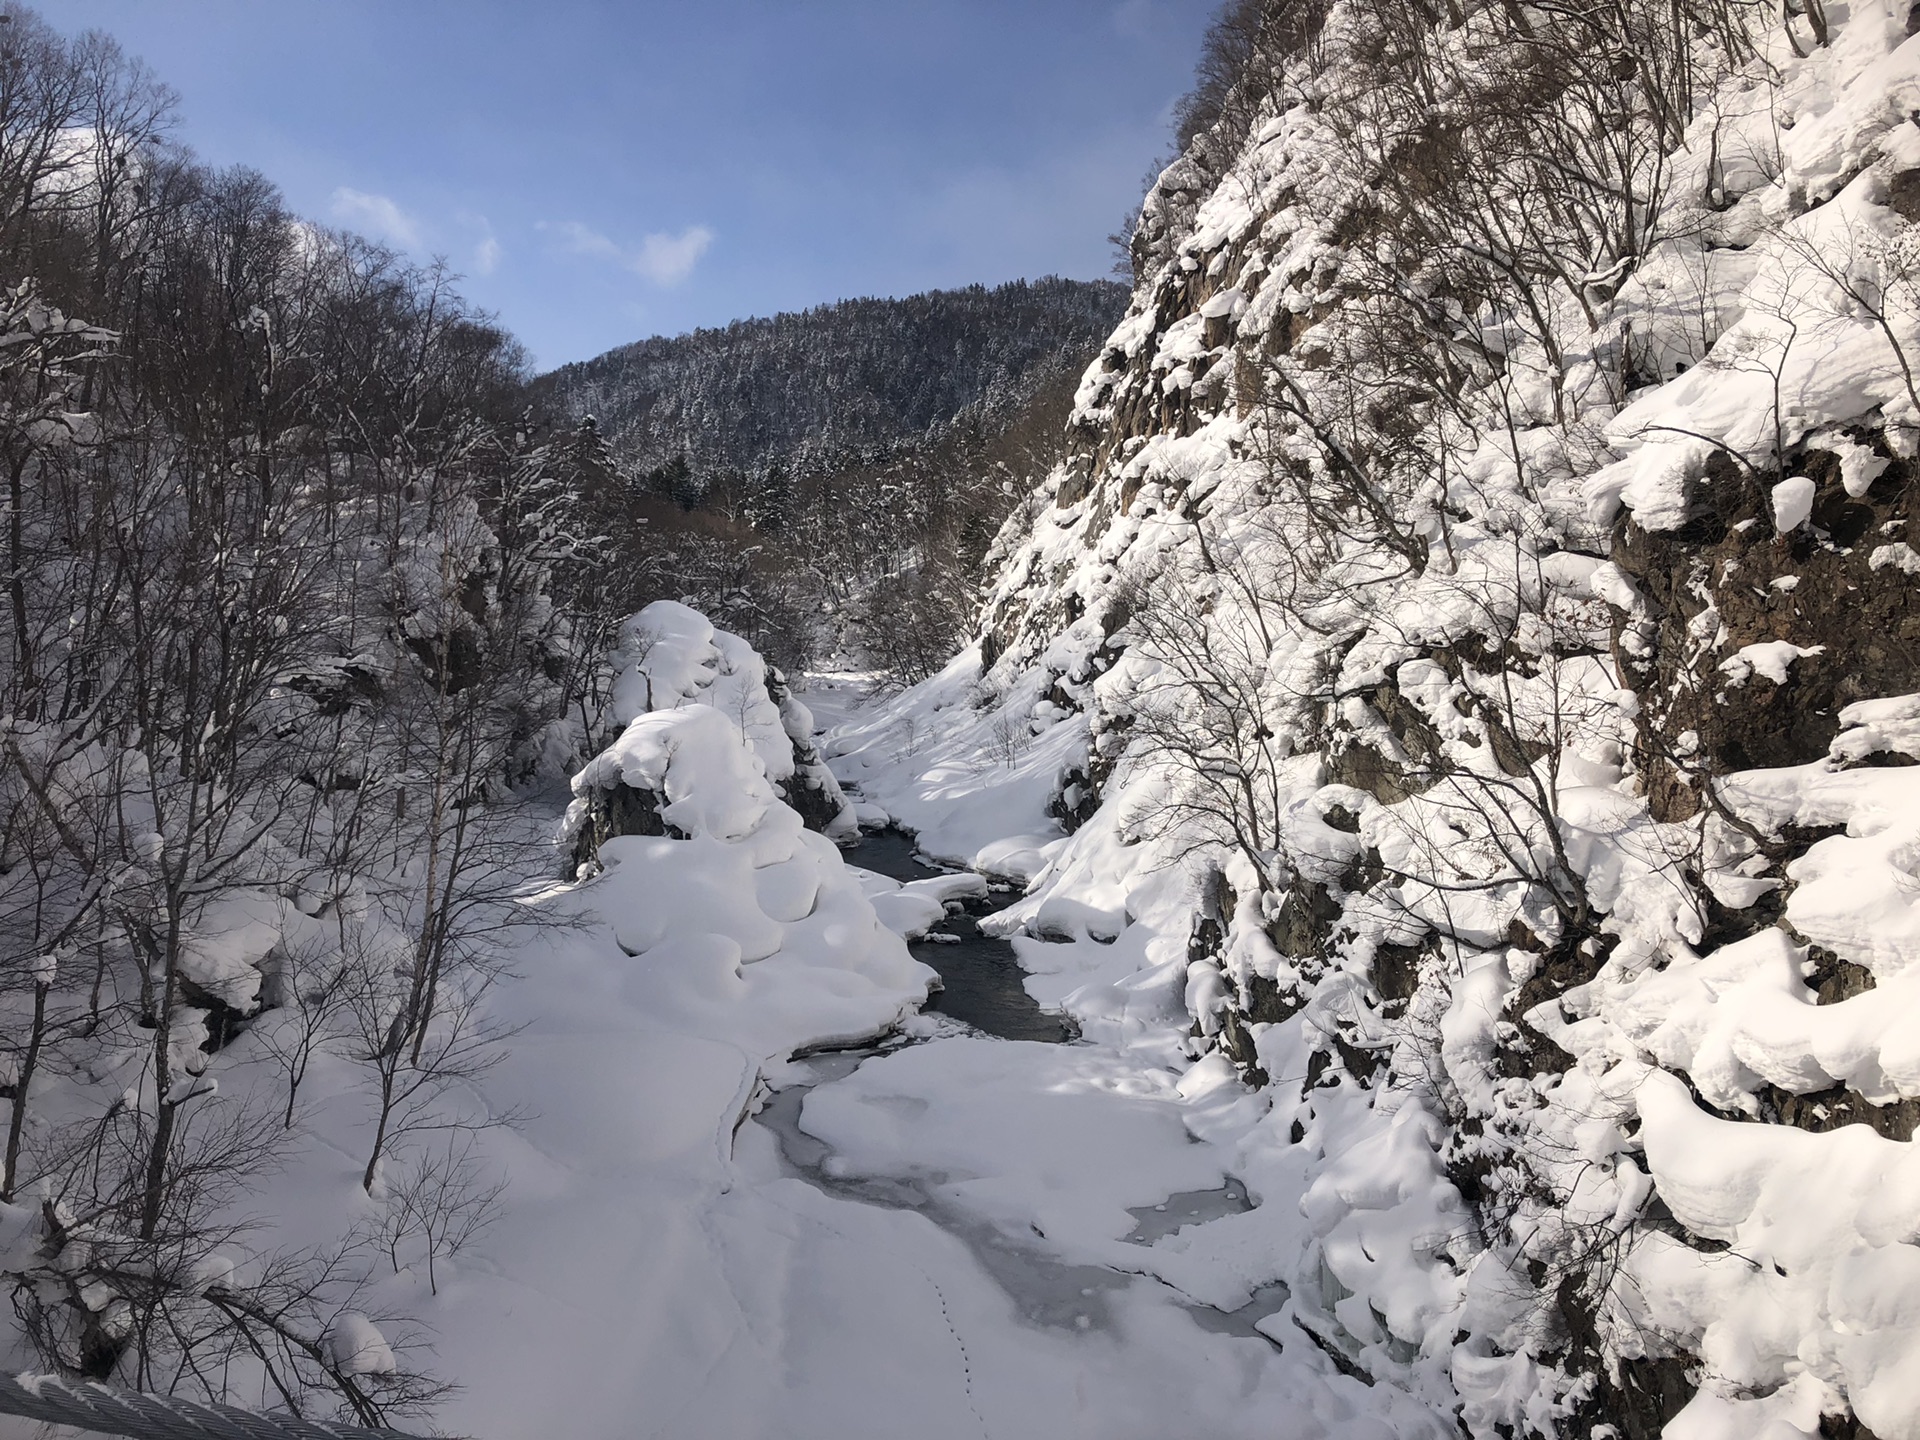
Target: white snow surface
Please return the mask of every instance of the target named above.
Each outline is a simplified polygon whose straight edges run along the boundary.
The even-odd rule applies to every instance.
[[[1258,527],[1251,425],[1217,386],[1193,425],[1132,437],[1091,491],[1063,468],[1001,538],[990,615],[1034,616],[989,663],[978,645],[905,695],[864,703],[857,677],[820,677],[812,692],[847,802],[834,827],[890,819],[931,855],[1026,887],[987,927],[1012,938],[1034,998],[1077,1019],[1084,1042],[1055,1047],[955,1034],[917,1015],[933,977],[906,949],[980,878],[899,884],[854,869],[781,798],[815,725],[747,646],[681,605],[653,605],[625,627],[604,749],[579,785],[635,784],[661,797],[675,836],[611,838],[591,879],[545,885],[521,902],[554,924],[516,932],[488,1013],[513,1032],[504,1059],[461,1103],[516,1123],[475,1133],[476,1155],[507,1187],[496,1223],[436,1276],[403,1259],[369,1300],[421,1316],[456,1392],[435,1423],[482,1437],[1240,1436],[1434,1437],[1552,1430],[1579,1398],[1529,1263],[1605,1254],[1612,1269],[1592,1326],[1612,1357],[1694,1356],[1701,1385],[1667,1440],[1810,1437],[1846,1407],[1883,1440],[1920,1440],[1920,1169],[1911,1146],[1856,1123],[1820,1133],[1763,1119],[1842,1086],[1870,1106],[1920,1099],[1920,765],[1920,705],[1910,694],[1849,705],[1826,758],[1724,779],[1720,815],[1660,825],[1625,767],[1633,713],[1614,663],[1647,643],[1646,603],[1603,547],[1623,507],[1646,530],[1677,530],[1715,456],[1759,472],[1801,440],[1836,456],[1842,490],[1857,499],[1886,465],[1847,430],[1877,415],[1891,444],[1919,423],[1893,345],[1920,339],[1920,314],[1866,322],[1806,257],[1884,262],[1898,234],[1888,177],[1919,162],[1920,48],[1899,5],[1829,6],[1834,43],[1805,57],[1769,40],[1767,84],[1727,82],[1672,163],[1689,185],[1729,155],[1722,181],[1751,246],[1658,248],[1620,288],[1664,377],[1618,405],[1597,394],[1592,353],[1552,376],[1579,419],[1472,441],[1462,470],[1423,497],[1432,562],[1416,575],[1372,552],[1332,554],[1310,614],[1248,650],[1271,790],[1257,855],[1155,825],[1183,800],[1180,772],[1123,725],[1169,703],[1165,665],[1106,613],[1124,577],[1178,577],[1205,523],[1251,565],[1281,543]],[[1304,105],[1255,132],[1228,182],[1202,198],[1167,269],[1220,279],[1194,313],[1161,324],[1150,280],[1110,343],[1164,397],[1214,384],[1208,321],[1258,345],[1278,315],[1318,312],[1342,258],[1326,228],[1351,186]],[[1389,679],[1462,774],[1496,774],[1481,709],[1498,701],[1551,799],[1551,824],[1465,819],[1444,785],[1390,798],[1332,780],[1333,757],[1290,745],[1309,729],[1300,697],[1332,693],[1354,749],[1408,758],[1366,694]],[[260,1238],[314,1240],[369,1210],[357,1181],[367,1103],[349,1066],[323,1050],[306,1085],[308,1147],[254,1197]],[[1516,870],[1557,848],[1600,917],[1592,977],[1524,1016],[1571,1063],[1515,1076],[1495,1063],[1512,1005],[1560,923]],[[215,996],[250,1005],[266,955],[314,932],[295,898],[260,894],[190,917],[187,971]],[[1504,1239],[1488,1242],[1460,1190],[1462,1121],[1536,1145]],[[772,1092],[817,1078],[795,1053],[892,1034],[912,1040],[808,1091],[798,1121],[824,1158],[803,1174],[752,1115]],[[1288,883],[1333,883],[1370,851],[1390,879],[1340,897],[1341,952],[1319,967],[1276,946]],[[1714,683],[1785,685],[1815,647],[1772,641],[1727,652],[1709,611],[1696,639]],[[1233,995],[1260,983],[1301,1003],[1246,1035],[1268,1084],[1251,1089],[1219,1048]],[[1007,1281],[1006,1255],[1102,1277],[1064,1324]],[[275,1085],[271,1013],[216,1061],[221,1102]],[[405,1342],[392,1324],[342,1313],[326,1343],[349,1368],[377,1377]],[[1489,633],[1531,658],[1504,692],[1425,653]],[[1730,910],[1784,891],[1779,925],[1720,944],[1680,862]],[[1818,540],[1818,497],[1789,478],[1771,496],[1777,529]],[[1188,950],[1209,871],[1234,895],[1216,951]],[[1223,583],[1201,597],[1213,636],[1243,643],[1253,607]],[[1549,414],[1544,358],[1518,354],[1510,413]],[[1422,955],[1419,988],[1389,1007],[1372,977],[1400,949]],[[1142,1227],[1142,1215],[1232,1186],[1246,1205],[1207,1206],[1186,1226]],[[1079,390],[1079,419],[1102,424],[1121,381],[1097,362]],[[1753,835],[1823,834],[1771,875]],[[1870,564],[1907,584],[1912,549],[1881,542]],[[0,1248],[21,1241],[25,1209],[0,1210]],[[1840,966],[1859,983],[1826,1004],[1816,987]],[[1099,804],[1063,825],[1104,766]]]
[[[690,703],[681,708],[648,712],[636,716],[610,747],[587,764],[574,779],[575,792],[621,784],[656,792],[666,799],[660,813],[667,823],[689,835],[735,841],[757,829],[776,799],[766,780],[765,760],[729,718],[710,705]]]
[[[362,1303],[418,1317],[425,1330],[354,1309],[335,1316],[323,1343],[343,1369],[374,1383],[423,1340],[458,1389],[434,1414],[437,1427],[496,1440],[709,1436],[716,1440],[1065,1434],[1152,1439],[1174,1432],[1266,1438],[1283,1415],[1289,1436],[1442,1440],[1445,1420],[1409,1396],[1376,1392],[1345,1376],[1268,1302],[1226,1333],[1195,1320],[1197,1305],[1243,1308],[1272,1270],[1263,1247],[1241,1239],[1130,1241],[1134,1207],[1164,1206],[1176,1193],[1219,1189],[1234,1159],[1229,1116],[1244,1097],[1205,1092],[1157,1031],[1142,1054],[1121,1045],[1041,1046],[956,1034],[915,1014],[933,978],[896,932],[912,932],[987,886],[970,872],[901,885],[853,867],[772,793],[750,735],[719,707],[681,695],[673,708],[640,712],[587,772],[593,784],[637,782],[664,795],[678,835],[610,837],[591,879],[536,888],[519,902],[555,923],[512,931],[511,973],[485,999],[490,1020],[511,1032],[503,1058],[462,1103],[511,1124],[470,1132],[473,1157],[506,1186],[496,1219],[471,1246],[428,1267],[406,1250]],[[365,1099],[343,1059],[323,1048],[305,1085],[307,1148],[248,1201],[256,1242],[325,1235],[378,1202],[358,1190]],[[818,1176],[803,1179],[752,1115],[770,1091],[808,1078],[794,1053],[891,1034],[916,1041],[808,1094],[804,1124],[833,1148]],[[279,1084],[265,1042],[285,1014],[273,1011],[219,1058],[223,1103]],[[1020,1276],[1030,1264],[1097,1267],[1063,1291],[1069,1313],[1039,1313]],[[837,1192],[832,1184],[868,1175],[925,1187],[926,1204],[883,1204]],[[0,1419],[5,1440],[31,1432]]]
[[[970,650],[896,705],[869,712],[848,710],[862,692],[861,676],[815,676],[810,691],[823,720],[842,722],[824,743],[826,759],[845,783],[868,795],[886,797],[875,813],[913,832],[920,850],[932,858],[1028,881],[1043,870],[1066,836],[1045,809],[1054,778],[1085,739],[1070,720],[1060,724],[1037,707],[1045,702],[1037,695],[1012,695],[986,713],[971,702],[980,669],[978,655]]]
[[[520,1031],[487,1096],[528,1116],[497,1148],[511,1173],[511,1208],[432,1305],[441,1359],[465,1384],[440,1423],[501,1439],[550,1434],[558,1416],[573,1436],[816,1437],[1072,1433],[1149,1437],[1196,1425],[1207,1435],[1267,1436],[1277,1413],[1301,1436],[1441,1436],[1441,1420],[1404,1397],[1386,1404],[1341,1375],[1296,1331],[1281,1341],[1213,1333],[1193,1321],[1188,1296],[1246,1302],[1235,1272],[1126,1244],[1127,1208],[1221,1183],[1229,1151],[1195,1141],[1175,1076],[1102,1049],[1014,1044],[967,1036],[925,1039],[808,1094],[805,1125],[834,1145],[825,1174],[908,1176],[957,1199],[931,1214],[841,1197],[793,1175],[771,1133],[746,1119],[764,1090],[803,1078],[787,1058],[799,1049],[929,1026],[911,1016],[931,977],[899,940],[985,886],[974,874],[901,885],[851,867],[766,792],[741,732],[712,705],[643,713],[597,764],[661,784],[689,820],[689,838],[622,837],[603,844],[601,874],[534,901],[579,921],[527,948],[497,1006]],[[1121,1266],[1088,1325],[1035,1321],[980,1261],[974,1220],[1064,1262]]]
[[[1915,425],[1893,344],[1920,336],[1920,315],[1864,322],[1808,257],[1882,263],[1898,230],[1885,187],[1920,151],[1902,125],[1920,97],[1920,45],[1886,4],[1830,8],[1834,43],[1806,57],[1766,40],[1767,86],[1730,79],[1673,162],[1683,190],[1720,163],[1738,247],[1656,246],[1615,297],[1665,378],[1617,401],[1595,379],[1609,319],[1563,357],[1514,353],[1505,413],[1523,420],[1465,446],[1462,472],[1422,494],[1430,563],[1409,571],[1374,548],[1332,554],[1298,618],[1245,650],[1265,755],[1267,845],[1249,856],[1166,825],[1192,791],[1130,724],[1180,702],[1142,629],[1108,621],[1123,580],[1188,585],[1197,536],[1257,574],[1288,538],[1261,528],[1256,441],[1207,326],[1257,346],[1279,314],[1320,315],[1343,257],[1326,230],[1351,187],[1307,106],[1270,120],[1179,236],[1167,273],[1209,278],[1190,314],[1162,318],[1150,280],[1108,347],[1131,368],[1091,367],[1077,397],[1082,424],[1104,424],[1123,382],[1196,399],[1195,422],[1130,438],[1095,480],[1059,470],[997,543],[996,638],[902,695],[866,703],[856,675],[814,678],[824,750],[863,820],[904,826],[928,855],[1026,887],[986,928],[1012,938],[1034,998],[1077,1019],[1084,1041],[1053,1047],[955,1034],[910,1018],[927,982],[898,937],[924,933],[955,893],[849,871],[766,790],[798,735],[719,679],[754,666],[677,606],[635,627],[615,714],[626,729],[593,778],[635,775],[688,817],[687,838],[611,841],[602,875],[539,901],[584,921],[528,953],[501,1006],[527,1027],[493,1088],[534,1115],[510,1143],[514,1207],[435,1308],[444,1353],[470,1388],[447,1421],[503,1437],[551,1428],[595,1435],[1420,1435],[1552,1432],[1580,1399],[1548,1287],[1525,1278],[1572,1255],[1612,1257],[1591,1324],[1610,1357],[1694,1356],[1700,1391],[1667,1429],[1669,1440],[1809,1437],[1844,1408],[1888,1440],[1920,1440],[1920,1177],[1909,1141],[1756,1122],[1841,1087],[1871,1106],[1920,1098],[1920,769],[1879,763],[1920,754],[1920,698],[1896,695],[1848,707],[1828,758],[1722,780],[1723,817],[1663,826],[1627,771],[1634,703],[1614,665],[1650,643],[1647,603],[1604,549],[1622,507],[1647,531],[1680,528],[1712,462],[1763,473],[1800,441],[1834,455],[1845,494],[1864,496],[1886,464],[1850,427]],[[1337,692],[1342,733],[1388,762],[1411,762],[1367,695],[1389,680],[1462,775],[1500,778],[1480,715],[1495,704],[1534,751],[1552,820],[1475,818],[1445,784],[1400,796],[1331,782],[1335,757],[1288,746],[1311,725],[1298,697]],[[1524,1016],[1570,1063],[1516,1076],[1495,1062],[1516,1031],[1506,1015],[1562,923],[1521,871],[1552,842],[1598,914],[1591,978]],[[747,1112],[759,1090],[813,1079],[787,1056],[900,1024],[915,1039],[807,1092],[796,1123],[822,1157],[801,1175]],[[1277,948],[1287,883],[1331,884],[1371,853],[1391,879],[1340,897],[1341,950],[1319,965]],[[1455,1182],[1476,1157],[1461,1135],[1523,1136],[1535,1149],[1493,1240]],[[1698,672],[1718,685],[1789,684],[1812,644],[1729,645],[1710,610],[1696,627]],[[1106,1277],[1066,1325],[1000,1283],[1007,1254]],[[1236,996],[1258,982],[1300,1003],[1244,1036],[1268,1084],[1250,1089],[1221,1048]],[[1731,910],[1783,891],[1782,924],[1719,945],[1679,862]],[[1770,496],[1774,528],[1822,544],[1819,486],[1790,476]],[[1195,597],[1216,643],[1252,634],[1257,602],[1221,579]],[[1503,678],[1434,662],[1433,651],[1487,635],[1534,659]],[[1220,947],[1195,959],[1188,945],[1208,870],[1234,899]],[[1398,948],[1420,956],[1417,990],[1389,1007],[1372,978]],[[1752,839],[1791,826],[1824,835],[1776,874]],[[1872,981],[1827,1004],[1814,989],[1835,962]],[[1871,564],[1904,581],[1907,550],[1880,542]],[[1726,160],[1777,145],[1777,168]],[[1140,1221],[1185,1204],[1190,1224]]]
[[[647,714],[700,704],[719,710],[743,733],[767,776],[785,795],[787,786],[797,780],[825,788],[839,811],[826,832],[841,839],[855,832],[858,823],[833,777],[812,753],[813,718],[806,706],[792,696],[783,679],[744,639],[715,627],[703,614],[675,601],[656,601],[629,618],[621,628],[613,660],[615,676],[605,712],[610,727],[616,730]]]
[[[947,916],[950,903],[986,897],[989,883],[980,875],[966,871],[939,875],[903,883],[872,872],[855,870],[863,889],[885,926],[908,940],[922,939]]]
[[[1640,263],[1596,328],[1575,317],[1563,372],[1527,355],[1505,399],[1535,417],[1487,435],[1427,520],[1428,564],[1408,574],[1375,549],[1332,558],[1295,624],[1256,615],[1234,582],[1285,555],[1289,517],[1266,485],[1253,423],[1205,346],[1203,320],[1233,320],[1240,354],[1254,355],[1282,311],[1323,320],[1344,255],[1325,230],[1359,180],[1333,163],[1309,105],[1271,120],[1196,212],[1078,390],[1076,424],[1105,436],[1089,482],[1085,453],[1060,468],[999,538],[992,639],[907,693],[859,705],[856,676],[826,682],[827,753],[868,817],[902,824],[928,853],[1023,880],[1025,897],[988,924],[1013,939],[1035,998],[1078,1019],[1097,1067],[1042,1053],[977,1068],[958,1041],[880,1059],[808,1097],[802,1121],[847,1176],[914,1184],[932,1208],[1114,1265],[1118,1197],[1151,1187],[1154,1117],[1174,1114],[1201,1143],[1188,1163],[1244,1185],[1255,1205],[1145,1245],[1130,1267],[1220,1304],[1284,1282],[1281,1332],[1309,1329],[1391,1390],[1457,1416],[1471,1435],[1556,1430],[1579,1400],[1549,1279],[1575,1257],[1610,1256],[1593,1329],[1609,1357],[1685,1356],[1700,1390],[1665,1432],[1669,1440],[1793,1440],[1850,1408],[1877,1436],[1920,1438],[1920,1189],[1911,1146],[1856,1123],[1818,1130],[1836,1088],[1873,1107],[1920,1100],[1920,766],[1920,698],[1893,695],[1847,706],[1828,758],[1718,780],[1727,815],[1658,824],[1628,767],[1636,703],[1615,666],[1651,644],[1649,608],[1627,573],[1602,559],[1622,509],[1649,532],[1685,525],[1710,466],[1763,475],[1800,443],[1836,457],[1839,483],[1784,478],[1756,520],[1792,542],[1825,545],[1823,490],[1864,497],[1891,462],[1857,435],[1909,456],[1919,420],[1900,363],[1920,338],[1909,289],[1874,323],[1836,285],[1880,285],[1912,231],[1889,207],[1890,177],[1919,165],[1920,49],[1900,5],[1835,8],[1832,44],[1801,56],[1771,29],[1761,70],[1728,79],[1673,158],[1678,194],[1720,166],[1735,243],[1707,247],[1684,228]],[[1389,761],[1411,763],[1368,691],[1388,680],[1460,768],[1497,778],[1475,704],[1491,703],[1553,759],[1536,765],[1565,855],[1597,913],[1593,978],[1524,1016],[1569,1059],[1517,1077],[1495,1061],[1519,1036],[1509,1012],[1562,923],[1507,862],[1548,844],[1521,804],[1497,828],[1445,786],[1389,799],[1330,780],[1336,759],[1289,743],[1331,724],[1299,699],[1340,694],[1338,728]],[[1130,609],[1129,582],[1192,595],[1216,654],[1243,642],[1251,711],[1278,738],[1262,772],[1272,839],[1253,859],[1164,825],[1189,780],[1130,725],[1179,698]],[[1370,849],[1391,878],[1339,900],[1339,952],[1317,968],[1275,946],[1293,881],[1335,882]],[[1694,626],[1695,675],[1712,688],[1785,686],[1818,645],[1776,639],[1736,646],[1710,608]],[[1490,1243],[1454,1181],[1481,1136],[1522,1137],[1530,1168],[1506,1202],[1506,1234]],[[1257,980],[1303,1001],[1287,1018],[1246,1027],[1268,1086],[1247,1090],[1216,1048],[1234,995]],[[1597,347],[1622,335],[1625,316],[1665,377],[1618,401],[1596,383]],[[1218,952],[1188,959],[1209,867],[1238,899]],[[1473,637],[1542,658],[1501,678],[1426,656]],[[1717,944],[1702,891],[1733,912],[1784,893],[1780,924]],[[1389,947],[1426,947],[1416,993],[1389,1007],[1372,978]],[[1862,548],[1885,584],[1907,584],[1920,559],[1884,534]],[[1046,1141],[1024,1162],[982,1153],[993,1115]],[[1823,836],[1775,870],[1754,842],[1790,827]],[[1140,434],[1141,397],[1185,392],[1192,413]],[[1103,1085],[1131,1110],[1080,1123],[1064,1117]],[[1071,835],[1053,815],[1079,806],[1096,760],[1108,774]],[[1842,999],[1817,991],[1838,964],[1865,978]],[[1124,392],[1135,402],[1126,437],[1100,432]],[[1168,294],[1205,276],[1189,311],[1162,314]],[[1811,1107],[1804,1125],[1777,1123],[1787,1100]]]

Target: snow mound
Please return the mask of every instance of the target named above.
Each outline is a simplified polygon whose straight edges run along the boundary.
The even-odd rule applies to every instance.
[[[358,1376],[392,1374],[397,1368],[393,1351],[378,1327],[364,1315],[346,1310],[335,1318],[321,1340],[332,1366],[342,1374]]]
[[[926,997],[935,973],[909,956],[901,935],[922,932],[945,914],[938,897],[900,892],[869,895],[871,877],[846,865],[833,841],[807,829],[800,814],[774,792],[767,759],[791,761],[793,752],[765,686],[766,667],[759,657],[685,606],[662,602],[633,617],[622,645],[630,654],[636,634],[648,636],[644,653],[622,672],[616,712],[642,695],[653,708],[638,708],[620,734],[578,773],[561,838],[579,852],[590,840],[598,873],[567,900],[605,924],[620,951],[642,963],[626,987],[657,1020],[685,1033],[727,1037],[760,1064],[776,1061],[798,1047],[865,1038],[889,1030]],[[606,833],[594,817],[636,813],[650,833]],[[903,918],[879,907],[904,901],[914,913]],[[618,803],[624,791],[642,796],[638,809]]]
[[[933,927],[946,917],[949,905],[968,899],[984,899],[989,892],[987,882],[981,875],[971,872],[938,875],[904,883],[866,871],[859,871],[862,885],[884,924],[907,940],[925,939]]]
[[[746,744],[738,727],[717,709],[703,704],[688,704],[685,708],[644,713],[635,717],[616,741],[580,771],[572,783],[577,795],[619,784],[655,792],[666,800],[659,812],[665,822],[687,836],[711,836],[724,840],[737,840],[758,828],[775,799],[760,755]]]
[[[675,601],[657,601],[624,621],[613,659],[615,674],[607,710],[609,722],[624,727],[643,715],[702,703],[722,712],[743,734],[779,795],[819,818],[819,827],[836,839],[856,834],[859,825],[845,795],[813,749],[813,718],[807,707],[793,697],[783,676],[739,636],[717,629],[703,614]]]

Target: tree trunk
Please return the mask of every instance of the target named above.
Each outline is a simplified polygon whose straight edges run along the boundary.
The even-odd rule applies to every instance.
[[[28,1047],[14,1086],[3,1170],[0,1170],[0,1203],[12,1203],[16,1183],[18,1159],[21,1146],[30,1088],[37,1065],[45,1030],[46,1003],[50,987],[45,981],[34,986],[34,1006]]]

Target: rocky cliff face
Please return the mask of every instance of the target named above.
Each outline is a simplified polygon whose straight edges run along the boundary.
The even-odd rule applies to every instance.
[[[1920,1089],[1909,988],[1920,973],[1920,605],[1909,525],[1916,496],[1920,341],[1920,53],[1903,6],[1596,10],[1375,4],[1265,8],[1253,119],[1218,126],[1148,197],[1137,249],[1154,264],[1079,390],[1070,456],[1002,534],[979,648],[895,710],[908,717],[968,695],[977,719],[941,732],[950,748],[1003,734],[1054,760],[1056,841],[1010,922],[1052,936],[1132,930],[1139,992],[1172,986],[1199,1066],[1230,1066],[1258,1098],[1243,1142],[1274,1274],[1292,1286],[1292,1318],[1341,1365],[1453,1409],[1471,1435],[1920,1435],[1920,1164],[1910,1157]]]

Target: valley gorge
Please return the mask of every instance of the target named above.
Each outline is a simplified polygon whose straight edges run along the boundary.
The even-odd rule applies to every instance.
[[[1234,0],[1216,15],[1176,139],[1125,239],[1131,285],[1057,280],[839,306],[641,344],[541,377],[425,278],[347,236],[319,243],[252,185],[183,165],[132,204],[70,124],[4,129],[10,644],[0,756],[0,1094],[9,1102],[0,1273],[14,1304],[4,1369],[426,1434],[769,1437],[1053,1435],[1648,1440],[1920,1437],[1920,1053],[1912,1039],[1920,945],[1920,391],[1920,23],[1898,3],[1475,5],[1405,0]],[[9,75],[61,75],[60,40],[18,11]]]

